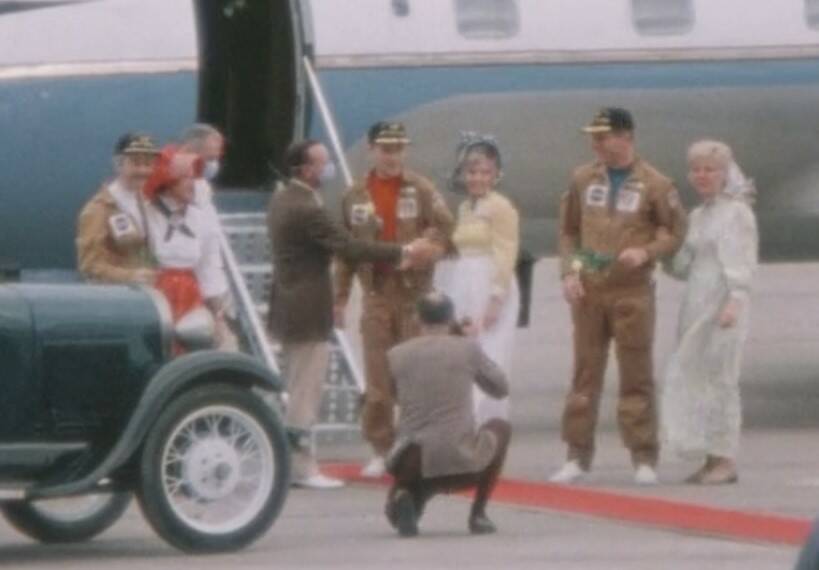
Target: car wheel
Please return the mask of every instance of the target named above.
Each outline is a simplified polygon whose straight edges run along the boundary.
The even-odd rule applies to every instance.
[[[140,484],[138,494],[139,503],[149,523],[164,540],[182,550],[196,552],[215,552],[236,550],[255,540],[271,526],[282,508],[289,486],[290,456],[284,429],[277,413],[251,390],[222,384],[198,387],[177,397],[162,412],[148,435],[142,456]]]
[[[32,501],[16,501],[5,503],[0,506],[5,517],[12,526],[24,534],[36,540],[47,543],[60,543],[79,542],[88,540],[106,530],[118,520],[130,504],[131,495],[127,493],[108,493],[69,498]]]

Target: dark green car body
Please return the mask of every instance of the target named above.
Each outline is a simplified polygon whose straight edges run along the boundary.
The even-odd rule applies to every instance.
[[[0,487],[21,489],[25,499],[81,494],[103,486],[128,491],[136,455],[150,426],[173,398],[185,390],[210,382],[260,388],[272,393],[281,390],[279,379],[258,361],[244,354],[209,351],[193,352],[171,360],[172,329],[168,307],[160,296],[150,288],[91,285],[40,285],[18,284],[0,286]]]

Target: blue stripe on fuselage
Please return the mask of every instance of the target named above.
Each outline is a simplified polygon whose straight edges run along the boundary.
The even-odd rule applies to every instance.
[[[151,133],[159,142],[174,137],[195,117],[196,85],[194,71],[162,74],[45,78],[0,81],[0,131],[5,142],[0,157],[0,187],[2,191],[0,260],[15,260],[27,267],[72,267],[74,263],[74,231],[77,214],[85,201],[96,192],[101,182],[112,173],[111,157],[115,141],[124,131],[137,130]]]
[[[493,92],[624,89],[700,89],[716,87],[748,88],[752,87],[814,85],[819,84],[819,62],[815,59],[799,60],[758,60],[707,62],[497,65],[462,67],[416,67],[373,69],[329,69],[321,71],[321,79],[334,108],[347,146],[352,144],[363,135],[370,124],[383,118],[393,117],[415,107],[454,95]],[[320,125],[314,124],[314,134],[320,135],[324,132]]]

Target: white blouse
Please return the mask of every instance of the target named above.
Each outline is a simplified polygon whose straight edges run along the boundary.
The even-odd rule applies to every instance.
[[[194,271],[204,298],[217,297],[227,292],[227,283],[224,274],[219,246],[218,221],[211,212],[213,208],[201,207],[195,203],[184,207],[170,197],[160,196],[158,204],[150,203],[146,205],[146,213],[149,229],[149,243],[153,254],[160,268],[189,269]]]

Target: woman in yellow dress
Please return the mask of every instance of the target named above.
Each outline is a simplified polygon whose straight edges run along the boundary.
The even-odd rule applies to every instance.
[[[502,162],[497,143],[490,137],[470,134],[465,136],[458,150],[458,157],[452,180],[454,188],[465,190],[468,197],[459,207],[453,241],[457,249],[457,256],[440,261],[436,267],[435,286],[453,299],[458,322],[468,322],[467,331],[474,334],[485,352],[509,377],[519,305],[519,295],[515,274],[515,269],[519,247],[519,215],[510,200],[498,191]],[[475,411],[478,424],[495,417],[508,419],[508,399],[497,400],[488,397],[475,387]]]

